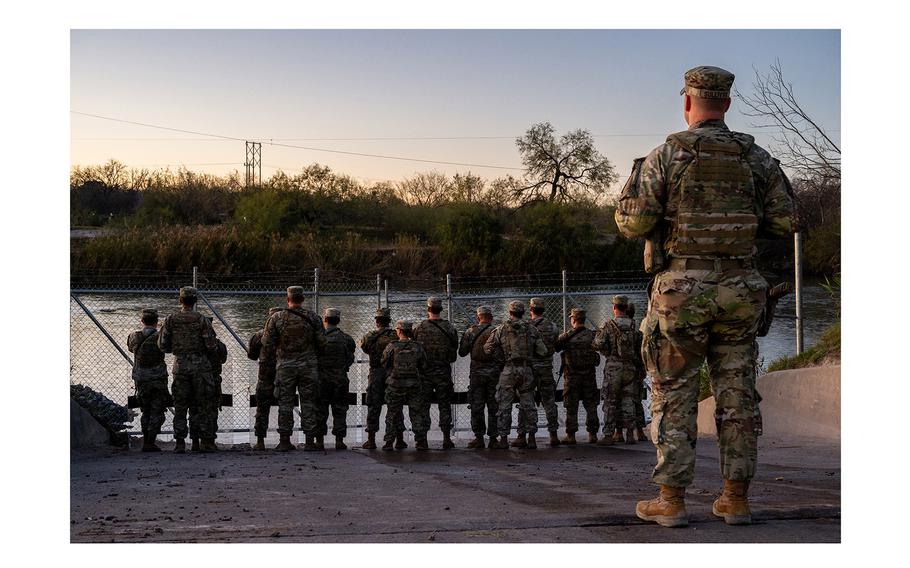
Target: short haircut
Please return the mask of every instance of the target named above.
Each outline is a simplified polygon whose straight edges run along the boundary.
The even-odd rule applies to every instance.
[[[579,315],[575,314],[577,315],[572,315],[571,318],[573,318],[580,323],[585,323],[586,321],[586,314],[584,315]]]
[[[375,317],[376,324],[377,323],[386,326],[390,324],[392,318],[384,316],[378,316],[380,317]]]
[[[397,328],[396,331],[401,333],[407,337],[409,338],[413,338],[413,332],[414,334],[413,328],[408,330],[400,329],[402,328]]]
[[[195,297],[181,297],[180,299],[179,297],[179,301],[182,305],[189,306],[194,306],[197,302],[197,298]]]
[[[293,303],[301,303],[303,302],[305,298],[304,294],[299,294],[296,293],[288,295],[288,299]]]
[[[545,307],[543,306],[532,306],[531,308],[531,312],[535,315],[540,315],[544,313],[545,311]]]
[[[340,321],[340,317],[338,316],[330,316],[325,318],[325,321],[330,325],[338,325]]]
[[[629,304],[614,304],[613,307],[623,313],[627,313],[629,308]]]
[[[144,315],[140,317],[143,324],[149,325],[153,325],[157,323],[158,321],[158,316],[156,315]]]
[[[523,316],[525,312],[522,309],[521,311],[517,311],[509,310],[509,314],[515,317],[519,318],[523,317]]]
[[[714,112],[725,112],[727,109],[727,104],[732,99],[726,98],[710,98],[692,97],[693,101],[697,101],[696,106],[702,109]]]
[[[437,315],[441,313],[443,309],[442,306],[431,306],[427,308],[429,312],[433,314],[437,314]]]
[[[486,321],[494,319],[492,314],[478,314],[478,316],[481,320]]]

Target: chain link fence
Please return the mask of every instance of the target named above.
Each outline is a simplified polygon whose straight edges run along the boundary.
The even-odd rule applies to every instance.
[[[219,444],[239,444],[251,442],[255,408],[250,405],[258,374],[258,363],[247,358],[246,345],[250,336],[264,326],[269,307],[285,305],[285,288],[290,285],[303,285],[307,295],[305,306],[319,313],[330,306],[342,310],[341,329],[353,337],[358,346],[354,364],[349,371],[350,389],[355,401],[348,411],[349,441],[362,441],[367,411],[365,402],[370,360],[359,348],[360,339],[375,327],[374,313],[378,306],[389,306],[393,320],[408,318],[419,320],[426,317],[426,297],[433,295],[444,298],[446,309],[442,316],[452,321],[460,333],[476,321],[475,310],[480,305],[491,305],[497,320],[504,319],[509,301],[542,297],[546,303],[546,316],[563,329],[568,327],[568,315],[573,307],[587,310],[588,327],[598,327],[611,316],[611,296],[619,293],[628,294],[638,307],[640,316],[645,312],[647,277],[641,273],[560,273],[490,278],[442,278],[390,288],[388,278],[314,270],[291,272],[223,274],[129,271],[74,273],[71,280],[70,323],[70,383],[88,386],[121,405],[128,405],[135,389],[131,377],[131,356],[126,350],[127,335],[142,326],[138,317],[142,308],[157,308],[161,320],[178,310],[177,291],[182,286],[195,284],[201,293],[197,309],[211,318],[217,335],[228,347],[228,358],[222,373],[223,406],[219,418]],[[466,404],[470,358],[459,358],[452,368],[457,402],[453,409],[456,436],[470,437],[470,412]],[[277,407],[270,412],[270,442],[277,442]],[[441,437],[438,428],[438,409],[433,404],[431,438]],[[170,438],[173,415],[169,410],[161,437]],[[138,408],[128,429],[133,435],[140,432]],[[560,369],[559,357],[554,357],[554,370]],[[174,356],[165,356],[170,370]],[[564,424],[564,414],[560,407],[560,426]],[[546,424],[541,408],[539,424]],[[584,409],[580,409],[580,421],[584,420]],[[598,383],[603,379],[598,368]]]

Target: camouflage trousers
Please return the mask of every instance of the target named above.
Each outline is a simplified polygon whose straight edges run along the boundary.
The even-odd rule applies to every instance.
[[[519,414],[529,432],[537,432],[537,411],[534,399],[534,391],[535,383],[533,371],[530,365],[523,366],[507,364],[500,375],[496,396],[498,404],[498,436],[508,436],[511,430],[512,420],[512,408],[516,401],[520,405]]]
[[[767,283],[755,270],[739,269],[718,273],[706,270],[667,271],[658,275],[653,284],[649,311],[642,327],[644,335],[643,358],[652,377],[651,436],[657,450],[657,461],[652,478],[656,483],[678,487],[688,486],[693,482],[697,434],[697,413],[700,369],[706,359],[711,388],[715,398],[721,473],[726,480],[744,481],[754,478],[757,459],[757,439],[754,422],[756,409],[754,337],[765,302]]]
[[[499,374],[486,373],[472,370],[469,380],[468,395],[471,417],[471,425],[472,431],[476,437],[490,436],[495,437],[497,433],[497,420],[498,406],[496,398],[496,392],[499,381]]]
[[[578,413],[579,403],[583,404],[586,414],[586,428],[588,433],[596,434],[601,426],[597,410],[600,402],[600,395],[596,383],[595,368],[583,371],[576,371],[566,368],[565,379],[564,396],[563,400],[566,413],[565,427],[566,433],[574,433],[578,431]]]
[[[317,434],[318,401],[319,393],[318,364],[315,357],[310,364],[301,366],[288,366],[278,367],[276,371],[276,382],[279,394],[278,431],[280,435],[289,435],[293,433],[294,423],[293,409],[295,395],[299,395],[300,409],[300,428],[308,436]]]
[[[136,385],[137,396],[141,413],[140,421],[142,433],[157,436],[160,432],[165,420],[165,413],[167,408],[171,403],[171,398],[167,386],[167,377],[164,378],[139,382]]]
[[[316,434],[324,436],[328,433],[328,422],[330,409],[332,416],[332,435],[345,437],[347,433],[346,419],[348,410],[348,394],[350,382],[346,375],[333,377],[320,377],[320,391],[319,396]]]
[[[610,435],[618,428],[633,428],[635,424],[635,405],[641,406],[636,384],[638,373],[635,367],[617,360],[607,360],[604,366],[604,373],[601,391],[603,402],[603,431],[605,435]]]
[[[556,391],[556,381],[554,380],[552,363],[547,364],[535,364],[531,366],[534,374],[536,394],[540,396],[540,401],[546,415],[548,431],[552,433],[556,433],[558,429],[558,410],[555,397]],[[536,433],[537,429],[535,420],[535,426],[534,430],[528,430],[524,424],[524,414],[519,414],[517,433],[520,435],[527,432]]]
[[[386,381],[387,373],[384,368],[372,368],[369,373],[368,384],[366,396],[366,404],[368,408],[366,422],[366,431],[374,433],[379,430],[382,407],[385,403]],[[401,422],[395,427],[404,432],[403,416],[401,416]]]
[[[433,394],[435,394],[439,416],[439,428],[443,431],[450,431],[453,425],[452,412],[452,401],[454,397],[454,387],[451,372],[451,367],[449,366],[444,369],[434,369],[429,371],[422,378],[424,391],[429,409]]]
[[[217,421],[218,406],[216,400],[216,391],[221,392],[215,382],[208,359],[202,355],[188,355],[184,354],[176,357],[172,372],[173,379],[172,392],[174,403],[174,438],[185,439],[188,435],[194,439],[215,440],[215,430],[211,429]],[[186,420],[189,413],[189,428]]]
[[[257,383],[255,392],[257,401],[254,428],[255,436],[264,438],[267,436],[271,406],[275,405],[278,401],[275,395],[275,383],[259,379]]]
[[[404,432],[403,406],[407,405],[412,430],[417,440],[425,440],[430,426],[429,406],[426,389],[421,385],[407,386],[400,386],[388,383],[385,392],[387,406],[386,425],[384,440],[389,441],[394,440],[398,434]]]

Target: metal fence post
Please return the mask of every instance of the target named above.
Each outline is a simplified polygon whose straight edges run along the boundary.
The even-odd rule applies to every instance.
[[[386,278],[384,281],[384,287],[385,305],[388,309],[389,305],[389,294],[388,281]]]
[[[563,332],[567,332],[567,271],[562,269],[562,308]]]
[[[198,289],[198,267],[194,266],[192,270],[192,285],[193,287]]]
[[[447,274],[446,277],[447,303],[447,310],[450,321],[454,319],[454,316],[452,312],[452,278],[451,274]]]
[[[318,267],[314,269],[314,283],[313,287],[314,295],[313,301],[314,311],[318,316],[319,312],[319,278],[320,270]]]
[[[376,276],[376,282],[377,304],[377,309],[382,308],[382,299],[381,292],[382,294],[381,281],[381,275],[377,273]]]
[[[802,354],[804,345],[803,340],[802,295],[802,252],[801,233],[797,232],[794,235],[794,264],[795,312],[796,318],[795,322],[796,340],[796,355]]]

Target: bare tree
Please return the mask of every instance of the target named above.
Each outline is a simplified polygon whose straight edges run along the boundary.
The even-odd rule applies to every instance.
[[[398,183],[399,196],[406,202],[413,205],[428,206],[433,207],[449,201],[449,191],[451,187],[451,181],[443,174],[435,171],[418,173],[413,177]]]
[[[776,144],[773,149],[783,166],[795,172],[797,176],[804,179],[817,178],[826,179],[841,178],[841,150],[834,140],[798,102],[792,83],[785,80],[779,59],[771,65],[768,73],[763,74],[756,69],[752,96],[745,96],[737,88],[734,95],[747,107],[741,112],[754,120],[752,127],[778,130],[779,134],[772,137]]]
[[[528,184],[516,189],[515,197],[524,203],[543,200],[568,202],[581,195],[602,195],[616,179],[612,164],[595,149],[593,137],[588,130],[579,129],[566,133],[557,140],[554,127],[547,121],[532,126],[524,135],[515,140],[526,170]]]

